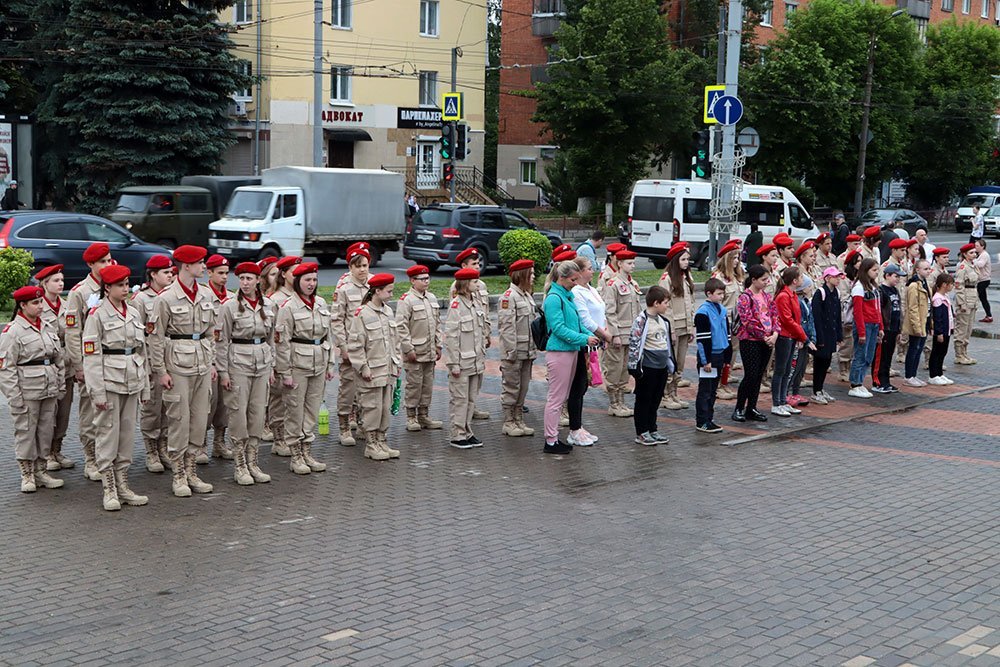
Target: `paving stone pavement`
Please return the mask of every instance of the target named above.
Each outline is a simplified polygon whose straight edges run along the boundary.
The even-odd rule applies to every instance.
[[[130,479],[151,504],[111,514],[100,509],[100,484],[84,481],[80,467],[63,473],[65,489],[20,495],[12,459],[0,465],[0,508],[4,529],[0,552],[0,665],[761,665],[936,666],[1000,664],[1000,455],[996,341],[976,340],[971,346],[981,364],[948,372],[959,384],[861,401],[848,399],[842,383],[830,386],[841,401],[762,428],[728,421],[732,403],[719,403],[719,420],[728,432],[714,437],[693,431],[693,409],[660,415],[671,445],[649,448],[632,444],[632,421],[607,417],[605,395],[594,389],[587,396],[586,423],[602,442],[564,457],[543,456],[540,438],[504,438],[497,417],[476,426],[485,448],[461,452],[447,447],[444,432],[407,433],[397,416],[389,436],[403,453],[399,461],[374,463],[322,436],[318,456],[332,465],[327,472],[298,478],[287,470],[287,459],[263,456],[272,484],[237,487],[229,463],[214,462],[201,471],[217,492],[188,499],[171,498],[167,476],[147,474],[137,460]],[[539,429],[546,385],[538,373],[529,396],[529,421]],[[499,413],[499,378],[490,371],[480,405]],[[439,372],[434,416],[446,417],[446,378]],[[0,429],[10,432],[8,411],[0,409]],[[68,452],[80,462],[79,446],[71,435]],[[334,405],[335,381],[327,388],[327,404]]]

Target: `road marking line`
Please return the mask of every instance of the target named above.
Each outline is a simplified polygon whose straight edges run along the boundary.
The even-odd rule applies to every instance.
[[[330,642],[334,642],[360,634],[358,631],[351,629],[344,629],[321,637],[322,639]]]
[[[841,667],[867,667],[875,663],[877,659],[862,655],[844,662]]]
[[[972,644],[958,651],[959,654],[975,657],[987,652],[990,647],[978,644]]]

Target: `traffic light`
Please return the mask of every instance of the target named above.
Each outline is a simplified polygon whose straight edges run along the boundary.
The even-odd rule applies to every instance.
[[[469,148],[469,138],[468,125],[464,124],[457,124],[457,135],[455,141],[455,158],[458,160],[464,160],[471,154],[471,150]]]
[[[451,122],[447,122],[442,125],[442,131],[441,146],[439,152],[442,159],[446,161],[452,160],[454,155],[455,129],[455,123]]]
[[[442,164],[442,178],[445,183],[451,183],[454,178],[454,166],[451,162]]]
[[[694,177],[701,179],[710,179],[711,173],[710,136],[710,130],[706,129],[692,133],[693,142],[694,158],[692,171]]]

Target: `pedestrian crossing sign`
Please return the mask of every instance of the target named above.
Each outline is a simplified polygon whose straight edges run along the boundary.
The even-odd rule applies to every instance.
[[[443,94],[442,117],[442,121],[461,121],[464,117],[464,104],[463,93],[457,92],[448,92]]]

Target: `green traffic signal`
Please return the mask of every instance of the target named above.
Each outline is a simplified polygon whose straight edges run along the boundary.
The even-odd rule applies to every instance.
[[[444,123],[442,126],[442,132],[441,145],[439,153],[443,160],[450,160],[452,155],[453,149],[452,151],[454,136],[454,123]]]

